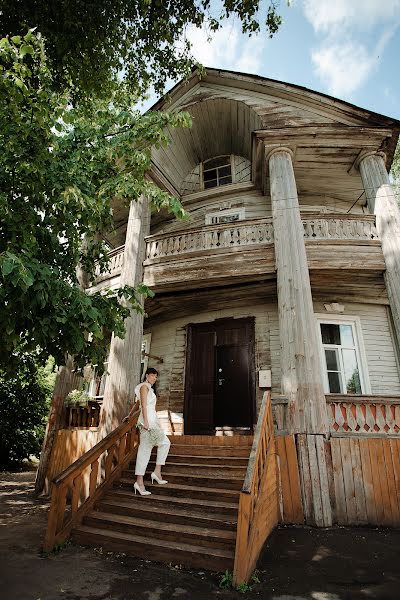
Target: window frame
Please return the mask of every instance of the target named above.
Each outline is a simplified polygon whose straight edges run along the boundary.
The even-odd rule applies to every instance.
[[[354,347],[358,364],[360,377],[361,393],[356,395],[371,395],[371,388],[368,370],[368,364],[362,332],[361,321],[359,317],[347,315],[336,315],[328,316],[324,314],[315,314],[318,339],[319,342],[318,347],[323,380],[324,390],[324,394],[333,394],[329,389],[328,373],[325,356],[325,348],[331,349],[340,348],[344,346],[332,345],[323,345],[320,324],[346,325],[350,325],[352,329],[354,341]],[[343,386],[344,390],[340,395],[348,395],[345,384]],[[343,364],[341,353],[339,353],[341,368]],[[340,374],[343,385],[343,374],[343,369]]]
[[[200,165],[200,189],[204,191],[208,191],[217,189],[223,187],[227,185],[231,185],[235,183],[235,173],[233,155],[231,154],[224,154],[222,155],[214,156],[201,162]],[[223,168],[229,165],[231,169],[231,182],[206,188],[204,178],[204,172],[213,169],[206,169],[204,168],[207,162],[221,158],[227,157],[227,161],[226,165],[221,165],[221,167],[215,167],[216,170]],[[219,181],[218,170],[217,172],[217,181]]]

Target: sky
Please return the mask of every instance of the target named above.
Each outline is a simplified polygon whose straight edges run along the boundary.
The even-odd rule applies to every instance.
[[[254,74],[295,84],[339,98],[382,114],[400,119],[400,0],[292,0],[290,7],[286,6],[286,0],[280,0],[279,9],[284,23],[271,40],[265,34],[251,37],[242,34],[238,20],[230,20],[214,35],[211,42],[207,42],[207,34],[205,30],[190,28],[187,35],[192,44],[194,56],[205,66]],[[155,101],[154,95],[148,105]]]

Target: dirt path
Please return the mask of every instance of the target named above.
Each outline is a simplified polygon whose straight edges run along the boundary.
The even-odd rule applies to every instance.
[[[215,598],[258,598],[268,600],[397,600],[400,596],[400,531],[377,529],[343,529],[320,530],[303,528],[281,528],[273,532],[260,563],[259,583],[255,584],[246,594],[218,588],[219,575],[195,570],[187,570],[120,555],[69,545],[57,555],[41,557],[39,548],[46,522],[47,502],[33,499],[34,471],[14,474],[2,473],[0,487],[0,593],[2,600],[171,600],[203,600]]]

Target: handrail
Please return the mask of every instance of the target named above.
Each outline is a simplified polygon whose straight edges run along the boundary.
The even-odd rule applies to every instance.
[[[60,474],[54,478],[47,529],[42,550],[49,551],[67,539],[73,527],[77,526],[99,498],[112,484],[132,459],[136,451],[138,443],[138,435],[136,430],[137,420],[140,412],[138,409],[127,421],[121,424]],[[71,498],[70,508],[67,509],[67,498]]]
[[[278,520],[278,499],[273,420],[272,413],[271,392],[265,392],[263,399],[255,431],[246,474],[239,501],[238,521],[233,578],[235,586],[248,581],[254,569],[260,552],[266,539]]]

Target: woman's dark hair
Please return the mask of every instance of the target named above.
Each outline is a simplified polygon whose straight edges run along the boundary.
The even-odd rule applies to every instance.
[[[146,369],[144,376],[143,381],[146,381],[146,375],[154,374],[158,376],[159,374],[157,370],[154,368],[150,367]],[[155,394],[156,394],[156,385],[155,383],[152,387]]]

